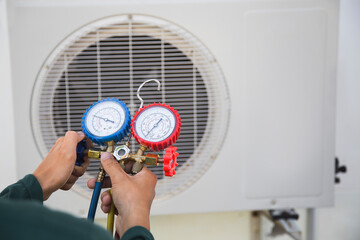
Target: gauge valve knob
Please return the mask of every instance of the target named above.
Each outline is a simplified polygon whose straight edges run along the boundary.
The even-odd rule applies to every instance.
[[[76,152],[76,156],[77,156],[75,165],[77,166],[81,166],[81,165],[84,161],[84,151],[85,151],[87,146],[86,144],[86,140],[84,140],[80,141],[77,145]]]
[[[177,160],[179,153],[176,152],[177,148],[178,147],[171,146],[167,148],[166,151],[164,158],[163,168],[165,176],[167,176],[171,177],[176,174],[175,169],[178,165]]]

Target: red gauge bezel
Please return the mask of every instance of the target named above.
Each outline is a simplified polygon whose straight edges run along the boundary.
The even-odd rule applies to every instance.
[[[137,142],[140,144],[144,145],[151,148],[154,151],[159,151],[164,149],[174,144],[177,140],[179,138],[181,126],[181,120],[179,115],[175,109],[168,105],[161,103],[155,103],[146,106],[137,111],[135,115],[133,116],[131,124],[131,130],[132,134]],[[174,114],[175,118],[176,124],[175,128],[170,136],[164,140],[159,142],[151,142],[144,139],[138,136],[135,130],[135,121],[140,114],[145,110],[149,108],[154,106],[158,106],[167,108],[168,109]]]

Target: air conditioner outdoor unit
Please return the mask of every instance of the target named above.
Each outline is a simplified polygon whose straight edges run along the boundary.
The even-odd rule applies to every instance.
[[[12,98],[2,109],[14,112],[15,149],[17,178],[33,171],[57,139],[69,129],[80,131],[82,115],[89,105],[101,98],[115,97],[125,102],[133,115],[139,105],[136,95],[137,88],[145,80],[156,77],[162,84],[162,91],[158,92],[151,84],[143,88],[144,103],[165,102],[177,109],[182,119],[182,132],[176,145],[180,153],[177,174],[174,178],[164,177],[159,167],[151,168],[158,176],[157,197],[152,209],[152,214],[160,214],[276,208],[330,206],[333,202],[335,106],[335,73],[337,44],[338,0],[289,1],[285,0],[231,1],[151,1],[13,0],[1,2],[6,6],[8,37],[10,45],[11,72]],[[94,159],[86,174],[70,192],[59,192],[47,202],[51,206],[80,215],[86,215],[91,192],[86,188],[86,180],[96,174],[98,163]]]

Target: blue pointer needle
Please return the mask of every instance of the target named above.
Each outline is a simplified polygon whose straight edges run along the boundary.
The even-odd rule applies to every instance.
[[[114,123],[114,121],[110,120],[109,119],[100,117],[95,115],[94,117],[96,117],[101,119],[107,122],[111,122]]]
[[[160,119],[153,127],[145,136],[146,138],[150,132],[155,128],[159,125],[158,124],[162,121],[162,118],[160,118]]]

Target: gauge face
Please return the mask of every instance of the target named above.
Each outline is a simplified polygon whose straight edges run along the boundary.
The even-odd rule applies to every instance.
[[[146,109],[141,112],[135,121],[135,130],[138,136],[143,139],[150,142],[159,142],[163,141],[169,137],[173,132],[176,126],[176,118],[172,111],[166,107],[158,106],[154,106]]]
[[[125,119],[125,111],[123,107],[119,103],[112,101],[104,101],[95,105],[91,108],[87,114],[85,121],[85,125],[90,134],[98,137],[102,137],[110,135],[115,133],[120,130],[124,123]]]

